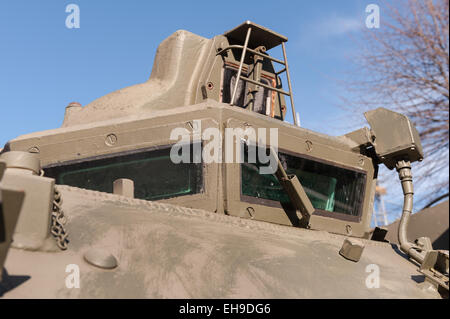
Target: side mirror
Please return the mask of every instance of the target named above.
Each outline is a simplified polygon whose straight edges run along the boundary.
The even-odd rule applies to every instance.
[[[419,135],[415,127],[411,122],[408,117],[402,114],[394,112],[384,108],[377,108],[377,109],[369,111],[364,114],[371,128],[372,132],[376,140],[372,143],[375,149],[377,155],[382,163],[386,165],[389,169],[393,169],[399,160],[406,160],[410,162],[421,161],[424,157]]]

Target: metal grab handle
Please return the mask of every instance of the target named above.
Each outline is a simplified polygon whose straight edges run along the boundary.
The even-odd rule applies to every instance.
[[[244,81],[258,85],[268,89],[269,90],[275,91],[281,94],[283,94],[288,96],[292,95],[290,93],[280,89],[272,87],[261,82],[255,81],[251,79],[249,79],[243,76],[240,76],[240,80],[241,79]]]
[[[243,64],[246,53],[249,40],[252,28],[248,28],[245,41],[243,50],[242,54],[238,71],[236,78],[236,81],[232,96],[230,105],[234,105],[235,98],[240,77],[242,72]]]
[[[249,48],[247,48],[246,51],[248,51],[254,54],[273,61],[283,65],[285,65],[285,62],[281,60],[274,58],[268,55]],[[219,51],[216,55],[220,55],[227,51],[231,49],[243,49],[244,47],[245,46],[237,45],[231,45]],[[285,70],[286,69],[283,69],[283,73]]]

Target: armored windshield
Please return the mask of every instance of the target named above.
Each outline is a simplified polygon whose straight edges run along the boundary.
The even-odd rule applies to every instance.
[[[170,147],[130,154],[118,154],[105,158],[86,160],[82,162],[49,167],[45,169],[46,176],[55,178],[57,184],[67,185],[97,191],[112,193],[114,180],[123,178],[130,179],[134,181],[135,198],[147,200],[157,200],[186,195],[190,195],[202,192],[203,186],[203,172],[201,163],[173,163],[170,158]]]
[[[313,159],[281,153],[279,156],[282,162],[287,168],[286,170],[288,174],[296,174],[315,209],[319,212],[326,212],[342,214],[353,216],[360,216],[362,211],[362,206],[366,176],[364,172],[332,165]],[[274,175],[268,174],[259,174],[259,164],[245,162],[241,166],[241,193],[244,200],[250,197],[258,198],[288,204],[290,201],[288,196]]]

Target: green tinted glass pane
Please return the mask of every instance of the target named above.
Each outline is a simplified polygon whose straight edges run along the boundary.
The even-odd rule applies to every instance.
[[[325,211],[342,213],[355,216],[359,215],[359,211],[362,203],[365,180],[365,175],[364,173],[346,169],[303,158],[297,157],[291,155],[280,153],[280,160],[286,165],[288,174],[295,174],[299,179],[314,208]],[[289,204],[290,200],[274,175],[263,175],[259,174],[259,164],[247,163],[241,164],[241,189],[243,195],[276,201]]]
[[[170,149],[158,150],[119,156],[102,159],[88,161],[80,163],[49,168],[46,169],[46,175],[55,178],[58,184],[73,186],[86,189],[112,193],[114,181],[121,178],[127,178],[133,180],[135,191],[135,198],[150,200],[154,200],[198,193],[202,190],[202,167],[200,163],[184,163],[174,164],[170,158]]]
[[[298,170],[292,173],[296,174],[300,181],[311,202],[316,209],[320,209],[330,211],[334,211],[334,198],[337,179],[335,178],[319,174],[311,173],[304,171]]]
[[[258,166],[253,164],[245,163],[241,165],[242,173],[242,179],[241,183],[242,193],[244,195],[260,198],[269,199],[281,202],[289,202],[289,199],[287,195],[283,190],[277,179],[274,175],[268,174],[259,174],[258,170]]]

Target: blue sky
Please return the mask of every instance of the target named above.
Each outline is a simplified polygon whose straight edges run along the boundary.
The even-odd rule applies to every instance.
[[[364,124],[364,116],[360,113],[360,122],[356,123],[345,120],[347,113],[339,107],[340,101],[339,96],[347,96],[337,81],[345,79],[353,66],[352,58],[359,48],[354,40],[364,32],[372,32],[365,27],[366,6],[377,1],[348,0],[342,1],[272,1],[198,1],[154,1],[132,0],[123,1],[81,0],[64,1],[58,0],[38,1],[0,0],[0,106],[1,110],[0,147],[9,140],[23,134],[60,127],[62,123],[65,107],[69,102],[76,101],[84,105],[108,93],[121,88],[146,81],[150,75],[157,46],[160,42],[178,29],[184,29],[208,38],[233,28],[246,20],[254,21],[288,37],[287,50],[296,107],[300,115],[302,127],[333,135],[341,135]],[[80,29],[68,29],[65,25],[67,14],[65,8],[70,2],[80,7]],[[289,113],[288,121],[293,121]]]
[[[290,67],[296,107],[301,117],[302,126],[318,131],[331,134],[341,134],[346,132],[329,123],[344,112],[336,106],[341,89],[336,85],[349,67],[349,60],[356,47],[350,37],[360,31],[368,32],[364,27],[366,1],[228,1],[224,2],[212,1],[91,1],[82,0],[62,1],[40,1],[0,0],[0,104],[3,120],[0,129],[0,145],[21,134],[59,127],[62,122],[65,106],[73,100],[84,105],[112,91],[147,80],[150,74],[156,49],[160,42],[178,29],[184,29],[208,38],[228,30],[247,20],[266,26],[288,37],[287,52]],[[66,16],[65,7],[71,3],[77,4],[80,9],[80,29],[68,29],[65,25]]]

